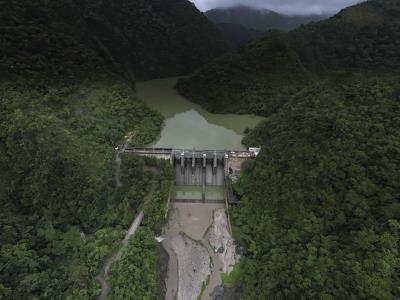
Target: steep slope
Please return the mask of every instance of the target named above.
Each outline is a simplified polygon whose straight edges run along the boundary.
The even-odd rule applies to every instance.
[[[284,31],[288,31],[296,28],[303,24],[319,21],[327,17],[328,16],[315,15],[303,16],[299,15],[295,16],[291,16],[280,14],[270,10],[264,9],[258,9],[240,5],[228,8],[218,8],[207,11],[205,14],[210,20],[218,24],[223,23],[238,24],[250,29],[254,29],[260,31],[266,31],[270,29],[278,29]]]
[[[131,156],[116,155],[114,148],[128,136],[132,145],[146,145],[156,138],[162,126],[162,117],[150,109],[135,96],[134,81],[125,79],[172,75],[187,72],[224,51],[225,45],[219,30],[186,0],[137,0],[133,1],[63,0],[15,1],[0,1],[0,206],[0,299],[95,299],[100,291],[96,278],[104,259],[118,249],[124,231],[139,210],[144,210],[146,218],[142,224],[147,235],[147,244],[140,243],[142,234],[134,238],[140,245],[141,261],[125,261],[121,269],[146,273],[151,280],[137,281],[128,286],[120,284],[117,292],[132,298],[142,299],[157,296],[157,243],[152,237],[162,224],[165,214],[165,200],[168,194],[173,171],[168,164]],[[126,282],[125,276],[132,278],[128,273],[121,272],[121,282]],[[137,249],[128,248],[127,257]]]
[[[250,145],[262,145],[262,151],[256,162],[248,164],[236,189],[243,195],[241,205],[231,213],[235,236],[246,250],[240,267],[245,293],[244,299],[399,299],[400,269],[399,241],[400,227],[400,206],[398,201],[400,194],[400,118],[400,92],[399,77],[366,79],[361,76],[346,76],[338,80],[324,82],[306,88],[289,99],[289,103],[253,132],[245,141]]]
[[[51,74],[84,72],[82,71],[98,72],[111,71],[128,76],[134,75],[141,78],[182,74],[190,71],[225,51],[227,46],[219,30],[212,24],[188,0],[140,0],[130,1],[126,0],[108,1],[82,0],[41,1],[12,0],[1,2],[0,17],[0,70],[11,71],[15,73],[44,72]]]
[[[199,69],[193,76],[183,80],[177,85],[182,93],[212,111],[229,112],[250,112],[267,115],[275,111],[286,102],[288,95],[292,94],[307,83],[324,74],[341,70],[357,71],[394,72],[400,70],[400,53],[398,49],[400,41],[400,5],[397,1],[383,0],[373,0],[344,10],[337,15],[325,21],[307,25],[288,33],[268,32],[262,39],[253,42],[243,48],[236,55],[229,54]]]
[[[234,50],[254,39],[261,37],[264,32],[244,27],[243,25],[230,23],[218,23],[216,24],[220,29],[225,37],[230,43]]]

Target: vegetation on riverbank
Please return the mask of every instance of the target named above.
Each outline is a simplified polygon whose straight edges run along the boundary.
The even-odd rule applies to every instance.
[[[134,298],[137,299],[156,299],[157,291],[158,288],[156,263],[158,256],[158,243],[154,237],[154,233],[147,227],[141,227],[131,239],[127,247],[123,248],[121,260],[115,263],[112,268],[112,272],[109,281],[111,287],[110,294],[108,298],[112,300],[121,300]]]
[[[143,195],[140,209],[144,209],[144,218],[141,226],[136,233],[129,241],[128,246],[123,249],[121,260],[112,265],[108,281],[110,285],[110,299],[125,299],[129,298],[133,295],[139,299],[154,299],[159,295],[163,295],[163,288],[160,284],[157,266],[160,253],[159,243],[154,239],[164,225],[167,206],[167,200],[170,192],[171,184],[174,178],[174,172],[168,161],[158,160],[151,158],[146,158],[144,161],[146,165],[145,169],[150,169],[151,179],[148,185],[147,194]],[[126,182],[130,182],[135,174],[129,172],[133,162],[137,160],[136,156],[128,155],[124,155],[124,169],[123,173],[126,178]],[[135,195],[130,195],[129,198],[133,197]]]
[[[400,283],[399,271],[400,265],[399,252],[400,208],[398,202],[400,191],[399,181],[400,177],[400,118],[400,86],[398,77],[367,79],[347,79],[336,86],[329,84],[309,87],[291,98],[288,104],[251,133],[246,139],[246,143],[261,145],[263,150],[256,162],[247,165],[237,186],[242,195],[242,203],[231,216],[236,236],[245,250],[242,266],[242,279],[247,299],[297,299],[303,297],[309,299],[334,299],[365,298],[396,299],[400,297],[398,287]]]
[[[229,287],[236,283],[240,280],[241,274],[240,267],[240,263],[236,263],[238,264],[235,264],[232,271],[228,273],[221,273],[221,277],[223,285],[227,287]]]

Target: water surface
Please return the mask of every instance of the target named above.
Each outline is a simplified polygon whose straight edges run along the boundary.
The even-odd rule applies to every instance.
[[[245,149],[241,142],[246,128],[254,128],[263,118],[251,115],[217,114],[213,114],[208,112],[198,105],[191,102],[179,94],[174,87],[179,78],[172,78],[160,79],[137,83],[137,91],[138,97],[144,101],[148,106],[162,114],[165,119],[164,127],[158,140],[149,146],[174,148],[179,149],[226,150],[243,150]]]

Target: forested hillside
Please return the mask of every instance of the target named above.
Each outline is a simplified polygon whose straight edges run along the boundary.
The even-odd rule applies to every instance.
[[[308,87],[290,98],[289,103],[272,116],[245,140],[248,145],[262,145],[262,151],[256,162],[248,164],[237,187],[243,196],[241,205],[232,212],[235,234],[245,248],[245,254],[241,267],[246,299],[399,299],[400,269],[399,242],[400,220],[400,147],[400,89],[399,78],[366,79],[356,76],[349,76],[344,79]]]
[[[221,23],[238,24],[244,26],[245,28],[252,29],[259,31],[266,31],[272,29],[276,29],[284,31],[289,31],[307,23],[319,21],[327,17],[323,15],[307,15],[309,16],[296,15],[292,16],[280,14],[271,10],[254,8],[243,5],[239,5],[231,7],[223,8],[218,8],[207,11],[205,14],[210,20],[218,24]]]
[[[274,112],[287,101],[287,97],[297,91],[307,82],[312,82],[320,77],[333,71],[343,70],[377,72],[395,72],[400,70],[400,52],[398,51],[400,40],[400,5],[398,1],[384,0],[372,0],[344,10],[337,15],[325,21],[307,25],[288,33],[268,32],[262,39],[252,42],[241,49],[238,53],[226,55],[201,68],[192,76],[180,82],[178,87],[182,94],[205,106],[208,110],[222,112],[251,112],[266,115]]]
[[[111,71],[125,76],[143,78],[180,75],[188,72],[227,50],[227,45],[219,30],[187,0],[126,0],[108,1],[86,0],[79,1],[75,0],[43,1],[11,0],[0,2],[0,70],[18,73],[39,72],[54,75],[72,75],[78,72],[102,72]]]
[[[156,138],[160,131],[164,119],[136,98],[133,78],[148,78],[188,72],[226,50],[226,44],[217,28],[206,19],[190,2],[182,0],[110,1],[85,0],[81,1],[12,1],[0,1],[0,205],[0,299],[94,299],[100,292],[100,286],[95,279],[105,259],[121,247],[124,232],[141,209],[146,213],[142,228],[124,250],[121,262],[111,270],[112,299],[121,299],[119,295],[133,292],[139,299],[160,295],[156,264],[160,248],[153,237],[164,221],[166,200],[174,173],[168,164],[130,156],[122,156],[122,167],[118,169],[114,147],[129,137],[132,145],[146,145]],[[120,286],[120,282],[146,271],[148,282],[136,281],[129,286]],[[128,259],[137,251],[137,243],[143,239],[147,242],[140,243],[141,263]]]
[[[152,140],[158,133],[163,119],[135,99],[133,90],[122,83],[99,81],[82,82],[74,84],[40,82],[27,80],[3,81],[0,86],[0,109],[2,113],[0,121],[0,184],[1,214],[0,299],[93,299],[99,292],[95,279],[104,258],[120,245],[123,233],[139,209],[145,207],[149,224],[160,222],[157,214],[163,215],[162,202],[166,196],[151,195],[153,204],[162,208],[156,211],[143,201],[153,180],[158,181],[142,159],[125,159],[122,172],[122,188],[116,189],[114,166],[115,154],[113,148],[129,130],[133,133],[133,144],[143,145]],[[164,180],[171,181],[167,175]]]
[[[244,142],[249,146],[260,145],[263,149],[257,160],[248,163],[235,188],[241,199],[241,204],[230,211],[234,234],[242,247],[243,255],[239,270],[245,299],[400,299],[400,267],[399,242],[400,218],[400,118],[400,55],[396,51],[400,38],[400,2],[388,0],[372,0],[345,10],[329,20],[306,26],[288,33],[270,32],[260,40],[252,42],[235,54],[226,55],[202,68],[196,74],[178,83],[180,91],[214,112],[251,112],[267,116],[266,121],[249,133]]]
[[[260,38],[263,34],[263,32],[254,29],[250,29],[243,26],[239,24],[227,23],[218,23],[217,26],[218,26],[233,49],[237,49],[241,46],[247,43],[253,39]]]

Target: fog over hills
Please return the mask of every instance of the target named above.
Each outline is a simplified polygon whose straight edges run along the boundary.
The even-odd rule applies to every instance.
[[[205,13],[210,20],[216,23],[224,23],[239,24],[247,28],[261,31],[265,31],[271,29],[278,29],[284,31],[288,31],[296,28],[303,24],[318,21],[325,19],[329,15],[318,15],[314,14],[310,15],[292,15],[292,16],[281,14],[271,10],[254,8],[243,5],[238,5],[227,8],[218,8],[210,10]]]
[[[243,5],[260,9],[269,9],[285,15],[308,15],[315,14],[319,15],[327,14],[332,15],[344,8],[363,1],[359,0],[332,0],[328,1],[324,0],[189,0],[194,2],[198,9],[204,11],[222,7],[227,8],[239,5]]]

